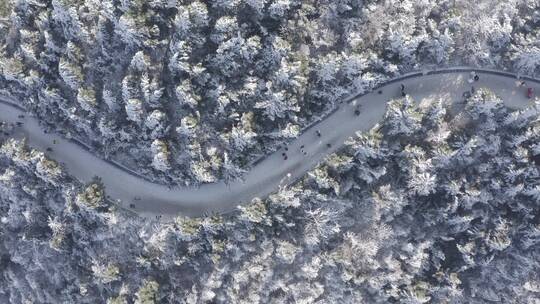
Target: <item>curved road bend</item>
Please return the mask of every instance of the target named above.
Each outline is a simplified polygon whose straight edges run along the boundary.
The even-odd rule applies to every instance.
[[[525,88],[516,86],[516,75],[504,72],[466,68],[455,68],[435,71],[411,73],[389,81],[368,93],[350,97],[324,119],[308,128],[296,139],[288,145],[287,160],[282,157],[283,148],[262,159],[242,179],[226,184],[222,182],[192,187],[170,189],[166,186],[150,182],[133,172],[109,161],[96,157],[86,149],[84,145],[55,134],[44,134],[36,119],[27,117],[17,133],[28,138],[29,145],[44,152],[48,146],[55,149],[51,152],[45,152],[51,157],[64,163],[69,173],[84,182],[91,180],[93,176],[100,176],[108,194],[120,206],[129,209],[129,204],[135,204],[134,210],[143,216],[153,216],[158,215],[173,216],[178,213],[190,216],[196,216],[214,212],[223,213],[231,211],[239,205],[249,203],[255,197],[265,197],[277,190],[279,186],[294,182],[319,163],[329,154],[339,149],[347,139],[357,132],[371,129],[382,119],[388,101],[400,95],[400,85],[403,84],[407,93],[416,101],[421,103],[440,98],[450,102],[461,101],[463,92],[472,89],[468,81],[470,71],[476,71],[480,77],[479,81],[474,83],[475,88],[489,88],[501,97],[509,108],[516,109],[524,108],[532,102],[525,95]],[[9,100],[0,98],[0,120],[14,123],[21,120],[17,117],[24,113],[24,109],[13,105]],[[540,80],[523,77],[527,82],[527,87],[532,87],[536,92],[540,92]],[[357,105],[361,105],[361,112],[359,116],[354,115],[354,110]],[[320,130],[322,137],[316,136],[316,130]],[[304,150],[306,154],[301,152],[301,145],[305,145]]]

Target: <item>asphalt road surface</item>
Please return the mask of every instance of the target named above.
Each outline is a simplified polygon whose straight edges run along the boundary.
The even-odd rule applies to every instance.
[[[526,88],[531,86],[535,92],[540,92],[540,81],[525,77],[526,87],[517,86],[516,75],[504,72],[466,68],[456,68],[435,71],[412,73],[389,81],[366,94],[353,96],[340,104],[338,108],[324,119],[308,128],[287,146],[287,161],[283,156],[284,148],[263,158],[241,179],[227,184],[220,182],[193,187],[173,188],[151,182],[122,166],[95,156],[82,144],[55,134],[44,133],[37,120],[31,117],[7,98],[0,98],[0,121],[15,123],[19,121],[25,123],[17,129],[13,137],[27,137],[29,146],[45,152],[49,146],[54,150],[45,154],[64,164],[69,174],[84,182],[90,181],[95,176],[99,176],[104,184],[108,195],[120,206],[134,211],[143,216],[152,216],[161,215],[169,217],[179,214],[190,216],[198,216],[210,213],[224,213],[234,210],[238,205],[250,203],[256,197],[263,198],[276,191],[282,186],[292,183],[325,159],[325,157],[339,149],[355,132],[369,130],[382,119],[386,109],[387,102],[401,96],[401,85],[405,85],[405,92],[417,102],[428,103],[441,98],[444,102],[462,102],[464,91],[470,91],[471,85],[468,81],[471,71],[475,70],[481,79],[473,84],[476,89],[487,88],[500,96],[509,108],[520,109],[533,103],[526,95]],[[359,115],[354,114],[359,104],[361,111]],[[18,117],[25,114],[24,120]]]

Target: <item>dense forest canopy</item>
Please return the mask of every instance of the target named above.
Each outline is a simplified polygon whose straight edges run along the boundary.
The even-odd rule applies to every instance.
[[[108,202],[99,177],[86,184],[76,180],[55,160],[8,136],[13,126],[0,123],[0,303],[522,303],[540,303],[540,171],[540,125],[538,100],[523,110],[511,111],[490,90],[479,90],[454,109],[446,108],[454,100],[435,100],[421,107],[408,96],[389,101],[383,121],[375,128],[354,137],[296,183],[227,215],[192,218],[180,216],[169,222],[141,218]],[[309,124],[334,108],[345,97],[365,90],[410,70],[459,65],[499,68],[533,76],[540,73],[540,3],[536,0],[485,1],[446,0],[345,0],[323,1],[271,0],[192,1],[186,0],[0,0],[0,95],[14,98],[43,122],[43,127],[88,143],[98,155],[118,161],[153,180],[170,184],[190,185],[237,178],[260,156],[295,138]]]
[[[70,178],[55,161],[47,159],[42,152],[28,150],[23,143],[7,139],[0,150],[0,161],[6,168],[0,176],[0,207],[3,211],[1,240],[3,273],[0,295],[6,302],[21,303],[27,300],[39,303],[67,302],[90,303],[100,302],[117,303],[289,303],[382,303],[395,302],[418,303],[485,303],[491,301],[524,303],[539,298],[539,256],[540,172],[534,161],[540,154],[539,105],[532,105],[525,110],[510,112],[492,92],[482,90],[471,96],[458,112],[447,111],[443,100],[421,108],[408,97],[390,101],[384,122],[377,128],[349,140],[346,146],[295,184],[281,189],[266,200],[256,200],[230,215],[195,218],[177,217],[172,223],[141,219],[107,204],[98,179],[84,186]]]
[[[6,17],[0,28],[4,42],[0,57],[5,94],[15,97],[52,129],[60,130],[91,144],[97,153],[116,160],[157,181],[175,184],[197,184],[238,177],[259,156],[275,150],[280,143],[290,141],[308,124],[333,108],[336,102],[353,93],[369,90],[373,85],[406,71],[428,67],[462,64],[506,68],[528,74],[540,73],[540,12],[538,1],[525,0],[472,2],[463,0],[433,1],[297,1],[293,0],[197,1],[121,1],[9,0],[0,9]]]

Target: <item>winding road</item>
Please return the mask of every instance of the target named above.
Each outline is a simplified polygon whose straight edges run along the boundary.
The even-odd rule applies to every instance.
[[[69,173],[84,183],[96,176],[100,176],[106,188],[106,192],[119,206],[134,210],[142,216],[150,216],[163,215],[167,217],[179,214],[190,216],[198,216],[208,213],[223,213],[231,211],[239,205],[249,203],[256,197],[264,198],[283,185],[292,183],[300,178],[308,171],[324,160],[326,156],[340,148],[355,132],[368,130],[375,126],[383,117],[388,101],[399,96],[401,83],[405,86],[405,90],[416,102],[425,103],[440,98],[445,102],[463,101],[462,93],[471,89],[471,84],[467,82],[471,71],[475,71],[481,78],[473,84],[477,89],[488,88],[501,97],[509,108],[520,109],[532,103],[526,96],[526,88],[516,86],[517,75],[500,71],[466,68],[454,68],[449,69],[411,73],[391,80],[379,86],[369,93],[353,96],[344,101],[324,119],[310,126],[297,138],[288,145],[287,160],[282,157],[283,148],[261,159],[242,179],[226,184],[222,182],[202,185],[198,187],[172,188],[147,181],[140,175],[118,164],[94,156],[83,143],[54,134],[45,134],[36,119],[27,116],[23,121],[18,117],[25,114],[25,110],[8,99],[0,97],[0,121],[13,123],[24,121],[16,133],[27,138],[31,147],[44,151],[49,147],[54,147],[53,152],[46,152],[50,157],[63,163]],[[532,78],[521,77],[536,92],[540,92],[540,81]],[[354,110],[361,104],[361,112],[359,116],[355,115]],[[320,130],[321,136],[316,135],[316,130]]]

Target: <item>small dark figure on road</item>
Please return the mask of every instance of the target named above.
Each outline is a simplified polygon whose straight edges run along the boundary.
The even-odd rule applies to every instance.
[[[302,150],[305,146],[306,145],[301,145],[300,149],[301,148]]]
[[[475,87],[473,85],[471,88],[471,92],[473,95],[476,91]]]
[[[286,156],[285,155],[284,160],[287,160],[288,158],[288,156]]]
[[[381,89],[380,91],[379,89],[378,94],[382,94],[383,93]]]
[[[287,151],[288,151],[288,147],[285,147],[284,150]]]
[[[357,108],[356,110],[355,108],[354,114],[357,116],[361,115],[360,114],[360,110]]]
[[[23,115],[18,115],[19,120],[20,119],[24,119],[26,117]]]
[[[479,76],[476,74],[474,77],[474,81],[479,81]]]
[[[321,133],[320,130],[316,130],[316,133],[318,137],[321,137]]]
[[[128,206],[133,209],[135,208],[135,205],[132,203]]]
[[[401,84],[400,87],[402,93],[405,89],[405,88],[404,84]]]
[[[282,156],[285,156],[287,154],[284,152],[283,151]]]
[[[332,144],[328,143],[326,144],[329,149],[331,146],[331,145]]]
[[[46,151],[51,152],[53,151],[53,149],[49,147],[46,149]]]
[[[16,125],[20,127],[21,126],[24,124],[21,122],[16,122]]]

